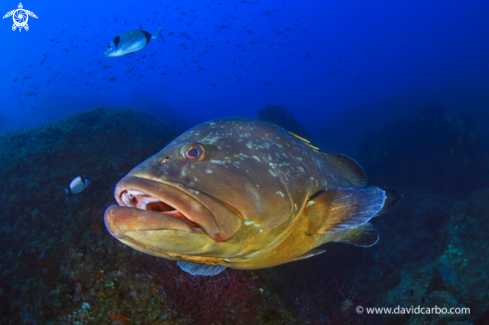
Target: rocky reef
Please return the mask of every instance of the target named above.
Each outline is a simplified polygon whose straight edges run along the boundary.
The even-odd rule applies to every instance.
[[[183,274],[173,263],[140,254],[115,240],[104,228],[103,214],[107,206],[114,204],[113,191],[115,183],[136,165],[161,149],[185,128],[183,124],[160,121],[145,113],[101,108],[77,114],[47,127],[17,131],[0,137],[0,168],[2,211],[0,222],[0,263],[2,273],[0,295],[0,324],[196,324],[203,321],[213,324],[239,323],[276,324],[449,324],[453,325],[488,324],[489,251],[485,244],[489,236],[489,191],[485,177],[488,164],[486,142],[469,117],[451,113],[437,106],[425,106],[416,116],[388,124],[365,140],[365,149],[357,160],[365,166],[373,184],[399,185],[405,198],[395,210],[373,221],[380,234],[380,240],[374,247],[366,248],[334,243],[325,245],[326,253],[308,259],[268,269],[255,271],[227,271],[220,277],[204,279]],[[269,106],[261,117],[307,138],[307,134],[293,123],[283,107]],[[365,310],[372,307],[398,308],[459,308],[456,313],[434,314],[397,313],[367,314]],[[74,196],[68,189],[70,181],[80,175],[91,180],[88,189]],[[289,120],[292,125],[274,119],[274,114],[284,121]],[[458,190],[468,194],[464,196],[453,194]],[[461,308],[470,308],[469,314]]]
[[[294,117],[292,113],[287,113],[284,106],[268,104],[264,109],[259,110],[257,118],[264,121],[277,125],[285,129],[298,135],[311,141],[312,140],[312,136]]]
[[[362,137],[359,155],[355,158],[362,163],[372,183],[394,185],[399,187],[418,185],[452,197],[463,198],[475,190],[489,187],[489,142],[486,131],[480,127],[481,120],[489,124],[489,119],[483,115],[468,111],[463,114],[451,111],[436,103],[429,103],[415,110],[407,117],[388,120],[378,129],[369,132]]]
[[[0,137],[0,168],[2,211],[0,234],[0,261],[2,272],[0,298],[0,322],[4,324],[87,323],[108,323],[130,310],[146,309],[139,317],[161,317],[161,312],[151,313],[146,310],[148,304],[164,301],[163,296],[153,296],[148,284],[134,284],[137,280],[132,273],[129,277],[126,265],[130,251],[115,242],[106,231],[103,221],[103,214],[106,207],[114,202],[112,194],[115,183],[133,167],[163,147],[176,136],[184,126],[158,121],[148,114],[129,110],[116,110],[100,108],[74,115],[47,127],[17,131]],[[80,175],[92,181],[87,190],[74,196],[68,189],[71,180]],[[134,299],[128,294],[135,289],[139,294]],[[147,294],[140,297],[144,287]]]

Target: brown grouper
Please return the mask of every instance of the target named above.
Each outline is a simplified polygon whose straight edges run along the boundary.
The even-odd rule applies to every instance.
[[[227,267],[238,269],[260,269],[310,257],[323,252],[322,245],[329,242],[340,242],[365,247],[373,246],[379,240],[378,232],[368,221],[393,209],[402,197],[396,188],[385,186],[367,186],[367,178],[362,168],[356,161],[341,154],[322,154],[306,140],[278,126],[254,119],[241,117],[232,117],[214,120],[199,125],[182,134],[159,152],[136,167],[117,183],[114,194],[118,205],[112,205],[105,211],[105,223],[109,232],[121,242],[141,252],[177,261],[181,268],[192,274],[211,275],[219,273]]]

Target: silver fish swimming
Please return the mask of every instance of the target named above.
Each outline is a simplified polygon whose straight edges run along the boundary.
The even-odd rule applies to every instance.
[[[198,125],[179,136],[159,152],[136,167],[117,183],[114,194],[118,205],[108,207],[104,217],[107,230],[121,242],[141,252],[177,261],[180,267],[191,274],[214,275],[228,267],[236,269],[255,269],[266,268],[310,257],[324,252],[322,245],[329,242],[341,242],[369,248],[378,241],[378,232],[368,221],[393,209],[403,197],[396,188],[385,186],[367,186],[367,178],[363,169],[356,161],[342,154],[323,154],[306,140],[278,126],[250,118],[233,117],[219,119]]]
[[[166,42],[162,35],[160,34],[163,27],[162,25],[155,33],[151,34],[146,31],[142,30],[135,30],[129,31],[122,33],[115,37],[112,41],[107,47],[104,57],[117,57],[133,53],[142,49],[147,46],[151,39],[155,39],[161,41]]]

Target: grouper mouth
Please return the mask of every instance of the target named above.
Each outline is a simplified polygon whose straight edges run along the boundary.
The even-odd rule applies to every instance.
[[[130,240],[125,232],[142,231],[175,230],[198,234],[206,234],[217,242],[227,241],[235,235],[241,225],[241,221],[238,215],[210,196],[187,187],[178,183],[166,183],[135,176],[126,176],[117,183],[114,195],[119,206],[113,205],[107,208],[104,218],[106,226],[110,233],[117,238],[123,240]]]

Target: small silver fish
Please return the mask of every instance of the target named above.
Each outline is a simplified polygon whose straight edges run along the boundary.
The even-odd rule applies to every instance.
[[[160,33],[163,27],[160,27],[157,31],[151,34],[146,31],[142,30],[135,30],[129,31],[122,33],[115,37],[112,41],[107,47],[104,57],[117,57],[136,52],[146,47],[151,39],[155,39],[161,41],[166,42],[162,35]]]
[[[70,190],[73,194],[77,194],[81,192],[86,189],[91,182],[87,179],[85,179],[80,176],[77,177],[71,181],[70,186]]]

